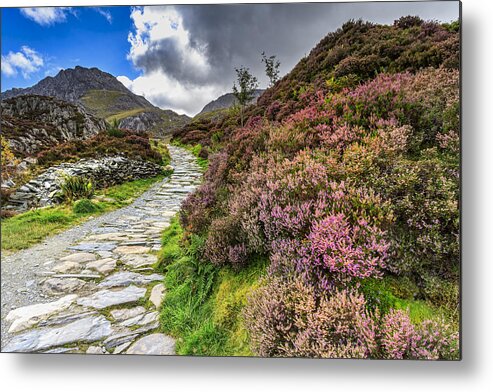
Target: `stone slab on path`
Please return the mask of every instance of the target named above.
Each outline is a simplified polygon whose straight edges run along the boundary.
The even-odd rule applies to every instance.
[[[151,249],[151,248],[144,246],[138,245],[132,246],[134,245],[124,245],[116,247],[114,250],[115,253],[124,254],[141,254],[148,253]]]
[[[51,295],[58,295],[63,294],[72,293],[82,288],[87,284],[84,280],[77,278],[72,277],[70,278],[59,278],[53,277],[45,280],[42,284],[42,289],[46,292]]]
[[[114,270],[115,270],[116,266],[117,263],[115,259],[111,258],[103,258],[105,259],[101,259],[90,262],[86,264],[86,268],[94,270],[104,275],[106,275]]]
[[[160,306],[164,297],[165,292],[165,288],[164,284],[161,283],[156,285],[152,288],[151,293],[149,299],[154,305],[157,310]]]
[[[53,302],[36,304],[20,308],[10,311],[6,318],[6,320],[12,323],[9,329],[9,333],[18,332],[30,328],[53,315],[69,308],[78,296],[75,293],[61,298],[58,300]]]
[[[59,260],[64,262],[67,261],[78,263],[82,263],[91,261],[96,260],[96,256],[92,253],[84,252],[78,252],[66,256],[61,258]]]
[[[126,271],[121,271],[123,272],[118,272],[105,278],[105,279],[98,284],[98,287],[110,288],[115,287],[123,287],[132,285],[146,285],[150,283],[155,281],[159,281],[164,279],[164,275],[157,274],[145,275],[134,272]]]
[[[76,301],[79,305],[97,309],[102,309],[113,306],[136,302],[143,298],[146,293],[146,289],[137,287],[132,285],[121,290],[115,291],[104,289],[84,298],[80,298]]]
[[[152,254],[128,254],[121,257],[120,260],[122,263],[131,268],[138,268],[150,266],[154,265],[157,261],[157,256]]]
[[[130,319],[142,314],[145,313],[146,309],[142,306],[138,306],[133,308],[115,309],[110,312],[112,318],[116,321],[122,321]]]
[[[5,352],[33,352],[64,345],[79,342],[91,342],[100,340],[112,334],[113,330],[109,321],[103,316],[91,317],[82,319],[58,328],[35,329],[20,335],[15,336],[3,350]]]

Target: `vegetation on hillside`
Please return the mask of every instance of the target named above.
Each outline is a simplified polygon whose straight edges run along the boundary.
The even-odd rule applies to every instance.
[[[84,158],[93,158],[111,155],[122,155],[134,159],[142,159],[161,164],[163,159],[161,154],[153,148],[149,139],[149,135],[142,132],[134,132],[130,130],[123,130],[112,127],[106,132],[102,132],[86,140],[70,141],[41,152],[37,155],[38,164],[44,167],[51,166],[63,162],[75,161]]]
[[[204,119],[175,132],[175,138],[183,143],[200,146],[210,160],[202,186],[185,201],[180,217],[183,250],[171,252],[162,260],[168,274],[166,285],[173,294],[163,308],[164,329],[183,339],[183,352],[213,355],[218,347],[237,330],[245,331],[252,354],[265,356],[341,357],[416,359],[455,359],[460,356],[458,335],[460,262],[459,235],[459,36],[457,23],[443,25],[405,16],[389,27],[352,20],[324,38],[312,52],[259,99],[259,104],[245,111],[245,127],[237,114],[230,112],[218,120]],[[252,269],[256,271],[248,289],[229,286],[228,295],[240,297],[235,328],[224,330],[213,316],[223,270],[237,277]],[[199,316],[187,328],[174,325],[174,321],[187,314]],[[174,270],[190,271],[183,288],[173,277]],[[229,349],[233,354],[245,354],[244,340]],[[257,267],[257,260],[269,260],[266,270]],[[200,293],[200,301],[190,306],[196,288]],[[205,280],[208,290],[199,289]]]

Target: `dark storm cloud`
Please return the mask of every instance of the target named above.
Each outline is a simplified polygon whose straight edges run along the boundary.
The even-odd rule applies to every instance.
[[[138,67],[148,72],[160,70],[185,84],[198,84],[205,83],[209,80],[208,75],[196,72],[196,69],[192,68],[187,64],[175,38],[166,38],[152,43],[144,55],[136,57],[134,64]]]
[[[448,21],[458,18],[458,2],[441,2],[365,3],[285,4],[217,5],[185,5],[176,7],[182,16],[185,29],[189,32],[192,46],[205,48],[207,58],[212,67],[209,75],[199,75],[183,66],[181,55],[177,49],[175,41],[167,39],[156,42],[146,55],[139,58],[137,65],[144,69],[153,70],[160,69],[183,83],[203,83],[215,81],[231,85],[235,67],[242,65],[250,67],[253,72],[259,75],[263,72],[259,54],[264,50],[269,54],[276,54],[281,61],[283,73],[287,72],[329,32],[336,29],[349,19],[360,19],[383,23],[389,23],[403,15],[418,15],[425,19]]]

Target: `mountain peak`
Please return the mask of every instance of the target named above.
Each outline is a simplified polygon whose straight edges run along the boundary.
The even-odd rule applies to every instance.
[[[2,93],[2,98],[6,99],[21,95],[33,94],[35,95],[52,96],[69,102],[80,103],[82,97],[90,91],[97,90],[118,92],[132,97],[133,100],[140,104],[137,106],[153,108],[155,107],[142,97],[137,96],[130,91],[112,75],[95,67],[88,68],[78,65],[73,68],[62,69],[55,77],[49,76],[43,79],[33,86],[28,88],[22,89],[15,88]]]

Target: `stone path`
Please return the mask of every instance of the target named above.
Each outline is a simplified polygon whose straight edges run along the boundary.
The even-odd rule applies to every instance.
[[[102,217],[76,232],[81,236],[68,235],[73,240],[60,245],[60,241],[67,240],[67,234],[56,236],[45,242],[49,247],[55,249],[48,253],[40,246],[2,258],[2,294],[5,290],[4,281],[8,282],[6,298],[2,295],[2,352],[27,352],[113,354],[139,354],[170,355],[174,354],[175,341],[170,337],[159,333],[159,308],[165,293],[162,276],[154,270],[160,246],[161,231],[166,228],[188,194],[194,190],[201,180],[201,172],[193,156],[185,150],[170,146],[174,171],[171,177],[154,186],[131,205]],[[15,271],[24,269],[24,261],[29,272],[33,268],[33,277],[20,274],[21,280]],[[24,285],[32,287],[27,305],[23,293]],[[20,302],[26,306],[14,306]]]

